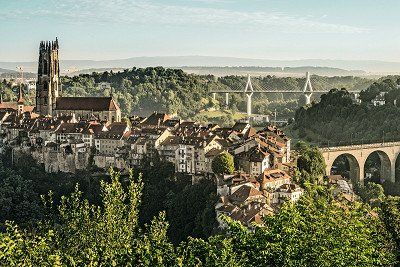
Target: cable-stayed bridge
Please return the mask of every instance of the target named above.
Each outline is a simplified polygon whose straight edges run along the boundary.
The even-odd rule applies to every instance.
[[[306,74],[306,79],[303,87],[293,90],[293,85],[289,90],[288,86],[282,85],[281,88],[271,88],[265,85],[261,84],[258,79],[252,81],[252,80],[249,74],[247,78],[247,81],[243,81],[243,84],[229,85],[227,89],[217,90],[210,91],[213,95],[214,100],[216,98],[216,94],[225,94],[225,105],[228,106],[229,104],[229,94],[234,93],[244,93],[247,97],[247,115],[250,119],[252,112],[252,97],[254,93],[280,93],[284,94],[288,93],[293,94],[300,94],[304,95],[306,100],[306,104],[311,104],[311,97],[313,93],[327,93],[331,88],[324,90],[314,90],[312,85],[312,81],[309,71]],[[355,97],[358,98],[358,94],[361,91],[351,91],[350,93],[355,94]]]

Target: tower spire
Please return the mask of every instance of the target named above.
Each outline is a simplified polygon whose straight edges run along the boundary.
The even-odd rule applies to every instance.
[[[20,86],[19,89],[19,91],[17,103],[19,104],[23,104],[24,102],[23,93],[22,86]]]

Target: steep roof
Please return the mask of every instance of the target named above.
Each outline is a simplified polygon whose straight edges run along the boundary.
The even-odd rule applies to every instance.
[[[147,119],[142,122],[142,125],[150,125],[157,126],[161,125],[165,122],[171,118],[167,115],[168,114],[155,112],[154,113],[150,115]]]
[[[112,111],[119,110],[119,108],[115,101],[110,97],[58,97],[56,101],[56,110],[76,110],[99,111]]]
[[[18,109],[18,102],[1,102],[0,105],[0,110],[17,111]],[[32,112],[34,108],[34,106],[30,106],[24,105],[23,108],[23,112]]]
[[[266,169],[260,176],[260,180],[262,183],[263,184],[277,181],[278,180],[284,180],[291,179],[291,178],[286,172],[279,169]]]
[[[229,197],[231,201],[235,202],[239,202],[239,203],[247,201],[249,198],[256,197],[263,197],[262,193],[258,190],[252,187],[247,185],[243,185],[237,190]]]
[[[197,148],[205,147],[206,146],[216,138],[214,137],[193,137],[175,136],[169,136],[163,141],[161,145],[165,146],[182,144],[183,145],[189,145],[193,146]]]

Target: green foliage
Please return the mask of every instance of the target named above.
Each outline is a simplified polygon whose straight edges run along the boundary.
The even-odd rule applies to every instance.
[[[400,108],[391,104],[376,107],[372,106],[368,103],[364,103],[360,105],[352,103],[350,94],[345,90],[337,90],[335,89],[322,96],[320,103],[313,103],[311,107],[305,108],[301,108],[296,112],[294,129],[299,131],[299,137],[312,140],[321,146],[330,146],[352,144],[359,144],[375,142],[390,141],[398,140],[398,133],[400,130],[399,122],[400,112]],[[397,89],[392,92],[400,92]]]
[[[322,178],[325,173],[326,166],[325,161],[321,153],[317,147],[310,146],[303,142],[298,142],[295,147],[296,151],[299,155],[297,159],[297,167],[299,172],[300,173],[296,175],[301,177],[296,181],[303,185],[306,183],[316,183],[320,182]]]
[[[76,183],[80,183],[83,194],[90,202],[99,204],[100,186],[100,181],[105,178],[94,176],[87,172],[78,173],[74,175],[62,173],[58,174],[50,174],[45,172],[41,166],[38,166],[33,158],[29,156],[23,156],[15,160],[13,168],[6,167],[11,165],[9,161],[11,157],[8,151],[0,160],[0,202],[2,205],[0,209],[0,224],[3,224],[7,220],[13,221],[21,227],[32,227],[37,221],[45,216],[52,216],[53,211],[43,209],[41,195],[47,195],[51,190],[55,204],[59,203],[62,196],[72,193],[75,189]]]
[[[200,75],[188,74],[178,69],[165,69],[161,67],[155,68],[135,68],[115,73],[111,72],[84,74],[72,77],[62,77],[63,89],[63,94],[67,96],[101,96],[111,94],[109,89],[104,90],[98,87],[96,83],[105,82],[110,83],[113,91],[113,95],[125,115],[129,115],[133,113],[143,115],[153,112],[155,108],[160,112],[166,112],[172,114],[176,114],[185,119],[192,118],[201,111],[211,108],[223,108],[225,103],[225,95],[218,93],[215,101],[208,92],[222,90],[243,90],[246,80],[244,76],[228,76],[217,78],[211,75]],[[253,111],[262,114],[271,114],[276,109],[280,116],[292,118],[298,105],[298,94],[285,94],[285,100],[282,94],[268,94],[268,100],[263,94],[253,96]],[[313,87],[317,90],[338,87],[344,87],[358,89],[366,89],[373,81],[357,77],[329,77],[313,76]],[[255,85],[265,88],[292,90],[299,90],[304,84],[304,78],[268,76],[262,77],[254,77],[252,80]],[[245,96],[241,94],[229,94],[229,108],[235,113],[239,111],[246,111]],[[208,118],[208,122],[220,122],[214,118]]]
[[[61,254],[59,250],[53,248],[52,244],[54,241],[54,233],[52,230],[47,232],[42,235],[30,235],[23,232],[15,225],[8,223],[6,232],[0,233],[0,266],[62,266],[61,261]]]
[[[363,201],[363,202],[371,204],[374,202],[379,202],[379,203],[385,198],[384,189],[382,185],[372,182],[367,182],[365,186],[357,182],[352,182],[355,184],[354,189],[358,196],[360,196]]]
[[[231,155],[227,152],[223,152],[215,157],[212,162],[212,169],[215,174],[232,174],[234,171],[234,159],[232,155]]]
[[[386,229],[396,244],[397,250],[396,248],[397,254],[397,260],[400,261],[400,198],[398,197],[389,197],[384,201],[382,202],[381,207],[381,217],[385,225]]]
[[[203,238],[207,238],[212,234],[216,226],[215,202],[217,202],[217,198],[215,190],[216,185],[213,181],[207,180],[203,180],[196,184],[187,186],[181,191],[175,193],[171,191],[168,195],[167,206],[167,218],[170,223],[169,235],[172,241],[176,244],[188,238],[186,237]]]
[[[183,117],[191,115],[203,108],[201,99],[211,99],[211,96],[207,92],[216,84],[211,77],[190,75],[185,73],[181,70],[165,69],[161,67],[154,68],[138,69],[135,68],[116,73],[108,72],[101,73],[83,74],[72,77],[63,77],[64,95],[89,96],[87,95],[101,96],[110,94],[110,90],[103,90],[95,84],[102,82],[106,82],[110,83],[113,90],[113,95],[116,100],[125,114],[137,113],[148,113],[153,112],[156,106],[158,111],[173,114],[177,113]]]
[[[63,197],[58,209],[58,219],[45,221],[31,234],[22,233],[16,226],[9,224],[6,231],[0,234],[0,265],[5,266],[39,265],[56,266],[393,266],[396,262],[396,245],[392,240],[398,241],[397,229],[388,233],[379,217],[372,214],[369,208],[356,203],[354,205],[337,202],[332,198],[328,190],[320,186],[311,186],[307,188],[307,194],[301,198],[297,204],[288,201],[276,215],[266,217],[263,226],[256,226],[254,231],[249,231],[239,223],[226,219],[229,228],[226,235],[217,235],[206,239],[190,238],[175,248],[168,240],[167,235],[168,224],[165,220],[165,214],[161,213],[143,228],[137,224],[143,184],[139,176],[136,180],[130,174],[126,191],[120,181],[119,173],[111,173],[111,182],[101,182],[101,206],[92,205],[86,200],[82,199],[82,193],[78,189],[69,197]],[[385,205],[385,227],[398,226],[398,202]]]
[[[360,99],[364,102],[369,102],[373,99],[381,92],[391,92],[391,91],[396,89],[396,82],[392,79],[383,79],[385,80],[379,82],[375,82],[371,85],[365,90],[360,93]]]
[[[32,226],[36,220],[40,218],[43,211],[42,205],[38,193],[31,189],[34,184],[32,180],[26,180],[13,172],[5,169],[0,162],[0,223],[3,224],[7,219],[26,226]]]
[[[308,193],[297,204],[287,203],[275,217],[267,217],[264,227],[257,229],[254,235],[257,241],[249,239],[257,246],[251,250],[263,255],[269,255],[261,261],[256,253],[252,262],[258,262],[259,266],[267,265],[278,266],[386,266],[393,263],[393,244],[387,238],[387,234],[382,229],[382,224],[378,218],[368,216],[368,210],[359,205],[344,207],[339,203],[335,203],[324,189],[308,190]]]

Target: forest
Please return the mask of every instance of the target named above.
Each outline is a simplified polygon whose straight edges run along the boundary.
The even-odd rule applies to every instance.
[[[125,115],[147,115],[155,110],[171,114],[175,114],[184,119],[192,119],[203,110],[226,109],[224,94],[218,94],[215,102],[209,91],[227,90],[225,89],[243,90],[246,83],[246,78],[241,76],[231,76],[217,77],[210,75],[202,75],[188,74],[178,69],[167,69],[160,67],[154,68],[137,68],[129,69],[119,72],[109,72],[86,74],[70,77],[62,77],[63,95],[68,96],[92,96],[110,95],[110,90],[100,89],[97,84],[103,82],[110,83],[115,97]],[[276,110],[281,117],[292,118],[299,104],[299,96],[287,94],[284,96],[280,94],[256,94],[253,99],[253,112],[259,114],[270,114]],[[365,89],[374,81],[370,79],[350,76],[342,77],[331,77],[313,76],[313,86],[316,90],[329,88],[344,87],[354,90]],[[253,83],[264,88],[296,90],[303,87],[306,78],[265,76],[252,78]],[[234,113],[246,111],[245,99],[243,94],[230,94],[230,101],[228,109]]]
[[[372,84],[365,90],[360,93],[361,105],[353,102],[350,92],[344,88],[340,89],[332,89],[326,94],[322,95],[319,102],[314,102],[309,106],[302,107],[297,110],[295,116],[295,123],[291,126],[298,133],[298,137],[319,145],[319,146],[357,144],[390,141],[399,141],[400,122],[399,124],[400,107],[397,104],[400,99],[400,89],[396,88],[400,81],[397,76],[390,76],[382,79]],[[376,106],[371,104],[371,100],[375,98],[381,92],[387,92],[385,95],[386,105]]]
[[[301,183],[306,192],[297,203],[286,202],[278,214],[265,217],[263,226],[255,226],[251,232],[239,223],[225,218],[228,228],[211,234],[206,224],[208,213],[203,207],[207,200],[208,185],[198,184],[191,189],[187,187],[179,189],[180,193],[161,192],[174,183],[186,183],[182,177],[169,177],[168,165],[156,173],[157,179],[149,178],[156,174],[146,167],[125,177],[111,170],[109,176],[96,180],[83,173],[77,186],[73,177],[55,177],[41,178],[35,166],[30,166],[30,175],[25,174],[29,169],[20,169],[24,163],[13,169],[3,159],[0,169],[2,197],[0,244],[0,266],[7,266],[395,266],[400,260],[400,225],[400,198],[371,194],[354,203],[334,198],[321,175],[325,166],[318,149],[302,143],[297,148],[299,155],[298,177],[302,177]],[[162,208],[155,204],[162,202],[165,195],[173,195]],[[379,201],[379,206],[374,208],[369,205],[371,198]],[[50,179],[59,179],[57,183],[48,186]],[[53,190],[43,195],[40,202],[39,194],[49,189]],[[180,232],[181,238],[177,239],[171,232]],[[27,218],[33,218],[29,224],[23,223]],[[150,183],[155,184],[162,180],[157,186],[145,186]],[[152,204],[150,199],[159,195]],[[36,216],[29,215],[36,210]]]

